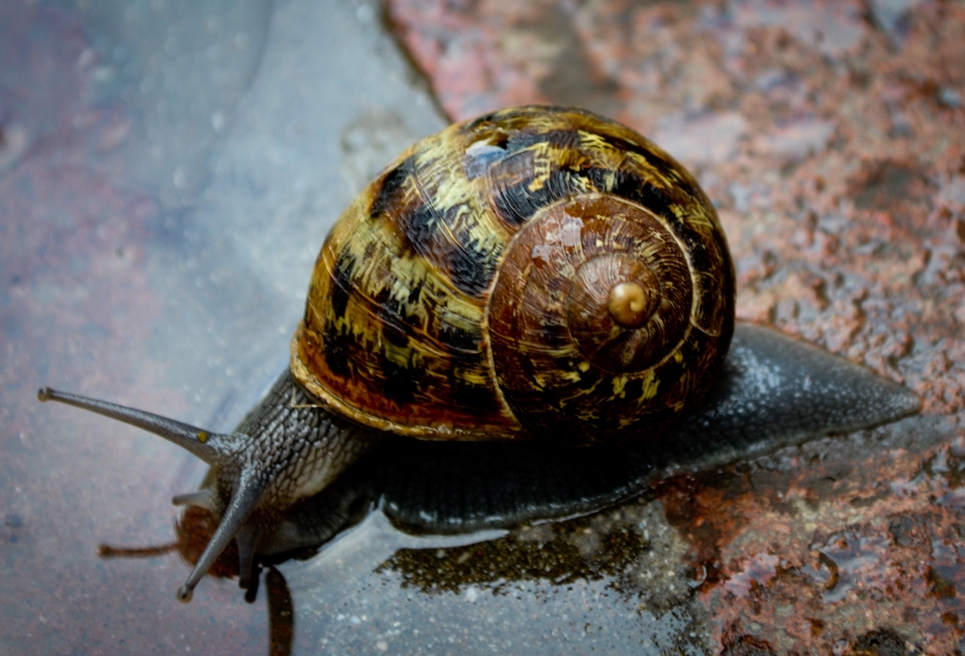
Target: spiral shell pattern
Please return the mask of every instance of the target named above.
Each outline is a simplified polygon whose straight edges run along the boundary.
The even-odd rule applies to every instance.
[[[412,146],[353,202],[333,228],[317,260],[302,321],[292,342],[292,373],[321,402],[364,424],[426,439],[482,439],[546,437],[579,444],[652,435],[704,393],[729,344],[734,322],[734,275],[724,236],[713,208],[691,175],[654,144],[622,125],[579,109],[532,106],[506,109],[452,126]]]

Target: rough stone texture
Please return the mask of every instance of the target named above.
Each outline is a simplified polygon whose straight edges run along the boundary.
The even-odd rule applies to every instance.
[[[963,519],[961,467],[965,422],[965,3],[921,0],[849,2],[737,0],[722,2],[534,1],[526,4],[392,0],[388,18],[453,121],[503,105],[546,102],[582,105],[624,121],[650,136],[694,170],[719,209],[735,256],[739,283],[738,316],[769,324],[859,362],[916,390],[924,398],[926,418],[903,425],[901,437],[879,433],[819,442],[753,462],[663,481],[656,489],[670,520],[691,544],[689,557],[700,585],[698,596],[714,616],[716,644],[725,653],[885,653],[892,648],[951,654],[963,640]]]

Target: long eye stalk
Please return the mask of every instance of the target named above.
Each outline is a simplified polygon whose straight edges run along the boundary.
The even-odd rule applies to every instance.
[[[151,413],[104,401],[51,389],[45,386],[38,391],[38,400],[44,402],[52,400],[100,414],[142,429],[157,435],[187,450],[210,465],[216,464],[226,453],[226,436],[201,429],[191,425]]]

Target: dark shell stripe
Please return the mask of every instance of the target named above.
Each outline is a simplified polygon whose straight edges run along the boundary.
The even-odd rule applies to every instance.
[[[520,430],[496,388],[482,326],[488,298],[505,246],[532,216],[553,203],[584,194],[611,193],[644,206],[665,219],[681,243],[695,246],[693,260],[699,282],[727,259],[715,217],[703,214],[704,196],[691,178],[665,154],[624,126],[579,110],[527,107],[496,113],[446,130],[419,143],[405,153],[351,205],[333,229],[317,262],[302,328],[293,348],[306,371],[305,387],[363,421],[417,435],[423,430],[408,424],[423,424],[429,436],[447,437],[450,431],[466,439],[513,435]],[[545,327],[544,353],[571,364],[578,358],[564,322]],[[702,297],[717,293],[701,281],[695,306],[698,323],[720,312]],[[604,381],[584,371],[574,388],[593,389]],[[549,291],[562,304],[566,290]],[[716,327],[704,321],[712,334]]]
[[[413,173],[414,182],[419,190],[422,205],[417,213],[431,215],[432,232],[419,252],[431,265],[447,275],[454,288],[469,296],[482,299],[492,279],[501,249],[507,238],[506,232],[498,228],[487,213],[478,189],[479,183],[458,174],[462,166],[460,144],[450,144],[443,138],[439,148],[427,148],[420,154],[419,165]]]
[[[334,229],[319,258],[305,316],[300,356],[321,387],[337,391],[338,399],[350,406],[362,406],[388,421],[430,425],[443,419],[456,427],[479,424],[481,416],[497,425],[506,412],[489,383],[488,368],[481,350],[481,321],[483,301],[466,296],[428,259],[442,253],[458,253],[447,234],[458,229],[466,211],[426,212],[414,157],[408,157],[386,173],[347,212]],[[511,417],[502,421],[503,426],[512,426]]]

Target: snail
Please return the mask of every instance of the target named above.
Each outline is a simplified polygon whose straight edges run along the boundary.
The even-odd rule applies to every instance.
[[[570,447],[656,441],[673,430],[707,394],[721,370],[735,329],[735,275],[723,232],[713,206],[690,173],[653,143],[623,125],[579,109],[527,106],[506,109],[454,125],[413,145],[362,192],[334,225],[316,262],[302,319],[292,339],[290,366],[232,434],[218,434],[145,412],[42,387],[37,397],[70,404],[132,424],[180,445],[213,467],[201,490],[175,497],[174,504],[207,508],[222,520],[177,596],[185,602],[222,550],[234,539],[239,547],[241,588],[252,587],[255,557],[280,550],[286,542],[278,537],[286,510],[322,491],[387,433],[439,441],[529,441],[550,453]],[[871,414],[872,424],[917,410],[917,398],[906,392],[899,404]],[[717,422],[712,411],[700,421]]]

